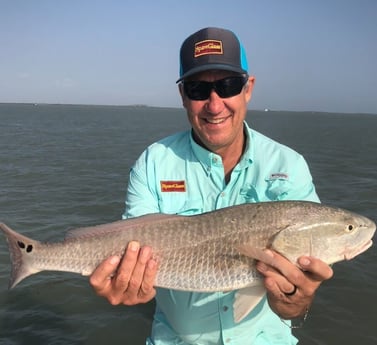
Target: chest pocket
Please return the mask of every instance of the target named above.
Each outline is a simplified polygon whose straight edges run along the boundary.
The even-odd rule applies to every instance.
[[[276,201],[284,199],[292,188],[292,183],[287,179],[289,178],[281,178],[271,177],[265,180],[267,184],[266,191],[266,195],[269,200],[276,200]]]
[[[250,184],[246,184],[241,188],[240,193],[241,197],[245,199],[242,202],[242,203],[247,202],[245,203],[259,202],[258,192],[254,186]]]

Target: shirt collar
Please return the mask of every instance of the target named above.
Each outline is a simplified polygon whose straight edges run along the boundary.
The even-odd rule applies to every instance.
[[[203,166],[206,171],[210,171],[210,169],[213,165],[217,165],[222,164],[222,160],[220,156],[206,149],[195,142],[192,131],[191,130],[190,138],[190,142],[191,148],[194,154],[198,160]],[[244,131],[246,135],[246,146],[245,151],[241,158],[240,162],[236,165],[235,170],[241,170],[247,167],[252,164],[253,160],[254,152],[254,145],[252,145],[253,135],[252,137],[252,132],[246,122],[244,122]]]
[[[243,169],[249,166],[253,163],[255,152],[255,146],[253,142],[254,140],[253,136],[253,132],[245,121],[244,124],[244,131],[246,135],[246,145],[244,154],[242,156],[240,161],[238,165],[240,169]]]

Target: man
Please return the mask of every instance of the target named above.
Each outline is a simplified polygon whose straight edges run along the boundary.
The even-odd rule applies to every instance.
[[[191,215],[242,203],[285,200],[289,199],[319,201],[306,163],[301,155],[249,128],[245,119],[254,84],[254,77],[249,76],[245,51],[235,34],[227,30],[216,28],[205,28],[188,37],[181,46],[179,89],[192,129],[166,138],[148,147],[131,169],[124,219],[150,213],[175,213],[183,215]],[[299,258],[301,270],[276,253],[265,251],[271,259],[268,263],[258,262],[258,270],[263,274],[267,294],[245,319],[238,323],[234,323],[232,307],[235,291],[212,293],[195,293],[160,289],[154,290],[153,283],[159,264],[153,260],[153,248],[147,247],[140,248],[138,242],[131,242],[123,258],[111,257],[100,265],[91,277],[90,282],[98,294],[108,299],[110,303],[130,305],[150,301],[155,295],[157,304],[151,337],[147,340],[147,344],[238,344],[247,345],[296,344],[287,320],[305,315],[321,282],[332,277],[332,268],[317,259],[309,257]]]

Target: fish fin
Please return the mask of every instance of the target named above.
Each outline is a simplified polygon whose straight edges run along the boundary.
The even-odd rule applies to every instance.
[[[65,235],[65,239],[71,239],[97,236],[105,234],[123,231],[132,228],[142,225],[145,221],[151,221],[155,222],[173,219],[181,216],[175,215],[161,214],[155,213],[157,214],[150,214],[138,217],[121,220],[114,222],[106,224],[73,229],[68,231]]]
[[[30,256],[36,246],[41,245],[41,243],[37,241],[31,239],[25,236],[20,234],[13,230],[3,223],[0,223],[0,228],[3,232],[7,239],[11,262],[11,275],[9,283],[9,289],[13,288],[20,282],[25,278],[40,271],[31,265],[28,256]]]
[[[263,262],[267,264],[273,265],[273,257],[265,252],[265,249],[257,248],[249,244],[242,244],[237,246],[236,247],[236,248],[241,254],[246,256]]]
[[[235,300],[233,305],[234,315],[234,320],[237,324],[244,319],[254,308],[258,305],[265,295],[266,291],[263,285],[255,285],[257,286],[252,286],[241,289],[236,292],[235,296]]]

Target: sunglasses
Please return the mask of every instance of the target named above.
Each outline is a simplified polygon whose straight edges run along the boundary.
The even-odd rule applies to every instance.
[[[189,99],[198,101],[208,99],[213,89],[221,98],[227,98],[232,97],[239,94],[246,83],[248,79],[248,76],[232,76],[212,82],[202,81],[184,81],[183,84],[184,91]]]

